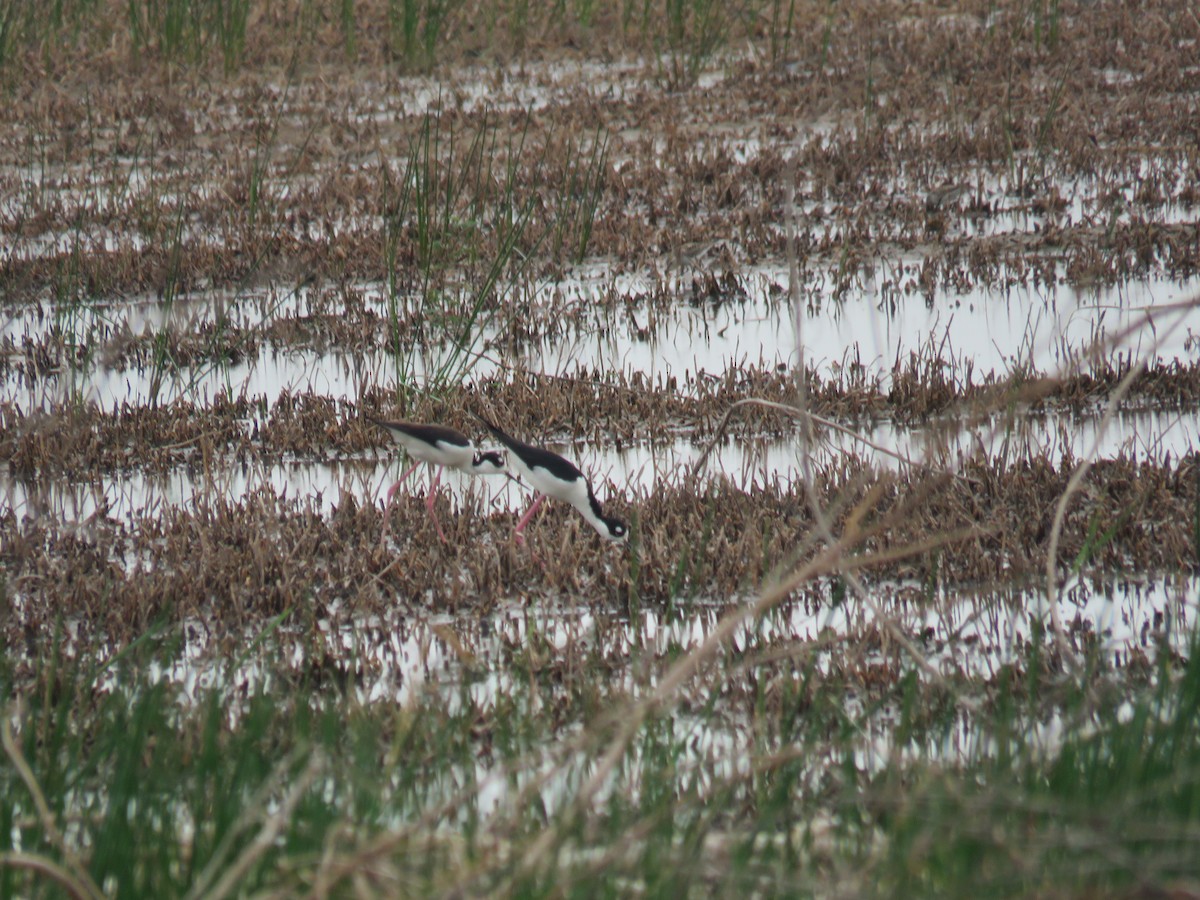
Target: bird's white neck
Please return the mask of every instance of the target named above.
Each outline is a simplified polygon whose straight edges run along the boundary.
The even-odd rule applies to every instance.
[[[579,488],[569,502],[574,506],[591,526],[604,537],[608,538],[612,537],[608,524],[602,517],[602,509],[591,488],[586,482],[581,481]]]

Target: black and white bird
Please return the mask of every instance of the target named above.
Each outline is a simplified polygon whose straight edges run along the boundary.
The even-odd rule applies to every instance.
[[[609,540],[624,544],[628,538],[628,527],[620,519],[605,515],[588,481],[579,468],[563,457],[548,450],[518,441],[475,412],[475,414],[490,433],[508,449],[508,462],[510,471],[520,476],[539,494],[516,526],[515,535],[523,541],[523,530],[547,496],[564,501],[573,506],[596,531]]]
[[[473,475],[499,475],[508,473],[505,456],[502,450],[478,450],[466,435],[454,428],[439,425],[414,423],[405,421],[387,421],[368,417],[369,421],[387,431],[395,442],[404,448],[413,463],[388,490],[384,515],[385,533],[391,506],[397,491],[422,462],[429,464],[434,473],[426,502],[427,509],[442,540],[447,540],[437,518],[434,505],[437,490],[443,470],[448,467]]]

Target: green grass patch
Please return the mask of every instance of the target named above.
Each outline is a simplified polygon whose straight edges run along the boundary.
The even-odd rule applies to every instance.
[[[865,895],[1005,896],[1162,888],[1200,875],[1194,852],[1200,813],[1200,657],[1193,639],[1186,659],[1163,652],[1151,671],[1121,671],[1096,658],[1075,680],[1045,665],[1048,651],[1036,637],[992,684],[931,684],[913,668],[892,684],[864,688],[838,646],[770,652],[769,629],[753,628],[686,690],[687,700],[649,715],[621,741],[628,705],[646,674],[596,680],[598,649],[564,669],[532,619],[525,650],[465,669],[441,687],[414,690],[404,702],[365,702],[357,674],[371,671],[368,658],[331,661],[322,654],[282,664],[293,652],[283,617],[267,625],[239,659],[213,669],[215,680],[189,694],[162,673],[187,658],[179,632],[159,627],[111,662],[91,652],[50,651],[19,682],[11,654],[0,666],[10,737],[0,775],[0,887],[5,896],[54,896],[64,880],[86,896],[90,885],[108,894],[217,896],[258,891],[341,893],[365,877],[373,890],[498,892],[538,896],[630,890],[653,894],[746,890],[786,895],[835,890]],[[640,650],[637,668],[666,666],[677,654],[657,660]],[[348,676],[329,679],[331,664]]]

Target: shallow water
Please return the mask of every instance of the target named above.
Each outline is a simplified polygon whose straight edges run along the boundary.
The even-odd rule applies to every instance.
[[[695,598],[679,598],[677,609],[645,609],[633,617],[515,597],[485,616],[428,615],[399,603],[380,614],[362,616],[334,601],[312,631],[286,621],[232,636],[198,618],[186,618],[153,639],[162,652],[136,679],[173,686],[175,701],[186,708],[213,690],[226,695],[225,713],[236,722],[245,698],[318,664],[332,680],[325,690],[347,690],[355,704],[383,704],[401,709],[431,694],[449,711],[494,710],[498,703],[554,704],[558,679],[537,677],[543,667],[601,664],[617,694],[638,699],[656,690],[658,673],[706,640],[725,616],[743,614],[754,598],[745,596],[717,605]],[[930,677],[895,646],[887,659],[871,648],[879,614],[887,616],[925,659],[954,685],[991,683],[1003,667],[1026,656],[1024,649],[1049,622],[1045,597],[1036,587],[947,596],[916,584],[888,582],[871,586],[870,606],[852,597],[833,603],[830,582],[810,586],[806,598],[769,610],[759,619],[742,617],[724,650],[743,662],[763,655],[778,662],[789,647],[793,681],[813,666],[818,677],[851,654],[861,665],[888,670],[896,661],[925,680]],[[1200,607],[1200,580],[1107,581],[1098,589],[1074,582],[1055,601],[1074,642],[1094,642],[1098,662],[1113,669],[1153,666],[1160,652],[1185,653]],[[699,766],[710,779],[733,775],[754,759],[755,728],[743,709],[722,704],[706,713],[706,692],[715,688],[702,678],[681,688],[681,704],[668,707],[661,727],[679,741],[679,765]],[[953,762],[980,759],[998,750],[978,744],[979,733],[967,706],[957,715],[954,727],[920,745],[897,742],[898,710],[889,703],[866,712],[867,701],[851,691],[839,699],[856,731],[850,742],[859,771],[876,773],[902,755]],[[561,744],[531,748],[519,778],[478,756],[472,773],[457,772],[479,786],[480,810],[486,815],[534,772],[562,765],[540,796],[551,810],[563,797],[572,769],[563,752],[570,735]],[[1045,720],[1024,723],[1033,742],[1051,753],[1069,730],[1057,712]],[[96,690],[122,692],[124,666],[104,667]],[[64,622],[63,655],[69,659],[77,652],[74,623]],[[818,774],[825,763],[815,756],[808,764]],[[642,757],[634,750],[625,765],[638,766]],[[768,677],[788,679],[786,666]],[[444,785],[446,800],[456,792],[456,785]],[[230,645],[246,650],[229,656]]]
[[[863,293],[807,314],[800,325],[807,363],[820,370],[853,362],[880,374],[914,354],[940,360],[947,368],[961,370],[969,364],[976,378],[1030,368],[1046,375],[1087,369],[1082,363],[1092,347],[1102,348],[1105,358],[1116,352],[1132,352],[1135,358],[1193,360],[1200,353],[1192,336],[1200,331],[1200,310],[1174,307],[1200,293],[1200,278],[1177,283],[1166,279],[1127,283],[1120,287],[1079,292],[1065,285],[1051,289],[1018,286],[998,291],[979,287],[960,293],[937,292],[930,300],[910,287],[919,268],[914,262],[895,265],[881,264]]]
[[[65,522],[83,522],[99,512],[119,522],[216,497],[237,498],[266,487],[279,497],[310,497],[325,515],[352,496],[357,503],[381,503],[387,489],[409,465],[386,446],[373,455],[326,461],[281,461],[268,464],[238,463],[206,470],[188,463],[157,475],[138,470],[97,473],[90,482],[16,480],[0,467],[0,511],[7,507],[20,516],[47,516]],[[885,422],[858,431],[871,445],[839,431],[821,428],[810,462],[817,467],[847,452],[883,469],[898,470],[908,465],[899,458],[956,471],[967,458],[981,452],[989,459],[1015,460],[1044,458],[1056,465],[1069,458],[1125,459],[1149,462],[1177,459],[1200,448],[1200,426],[1190,414],[1147,411],[1116,414],[1103,428],[1100,416],[1021,416],[977,425],[968,431],[949,422],[926,429],[904,429]],[[616,495],[632,500],[662,484],[677,483],[695,467],[709,446],[682,435],[671,442],[632,444],[617,450],[583,442],[552,447],[577,462],[591,478],[600,498]],[[803,476],[804,464],[799,439],[726,439],[716,442],[704,463],[704,477],[724,477],[743,490],[795,483]],[[459,509],[468,495],[479,499],[486,509],[516,511],[529,504],[530,491],[501,477],[476,478],[452,470],[443,473],[440,491]],[[423,497],[431,476],[427,466],[412,474],[404,493]]]
[[[452,710],[467,700],[489,709],[527,676],[520,665],[512,669],[504,662],[511,653],[526,654],[533,664],[603,659],[634,697],[654,688],[637,662],[675,658],[702,645],[720,620],[738,607],[683,599],[677,611],[645,610],[632,620],[552,603],[513,600],[491,615],[460,619],[395,607],[382,616],[357,617],[333,604],[328,618],[319,620],[317,640],[284,624],[278,634],[288,650],[250,656],[237,666],[208,643],[209,629],[199,620],[181,623],[183,641],[174,662],[152,666],[151,677],[180,687],[182,703],[195,700],[201,689],[224,688],[243,696],[290,668],[302,665],[307,654],[325,654],[352,677],[359,702],[408,704],[418,692],[435,691]],[[939,592],[930,597],[922,586],[888,583],[871,586],[873,607],[852,598],[831,605],[828,583],[808,599],[771,610],[760,619],[746,619],[734,630],[728,646],[738,656],[793,645],[798,658],[824,671],[846,644],[875,629],[876,612],[886,615],[944,677],[992,680],[1003,667],[1021,658],[1036,628],[1049,628],[1048,606],[1041,591],[1015,589],[949,601]],[[1200,581],[1193,579],[1138,582],[1110,580],[1100,590],[1072,581],[1057,599],[1059,616],[1074,635],[1089,635],[1108,663],[1119,668],[1138,660],[1152,663],[1162,648],[1184,653],[1200,607]],[[115,690],[118,676],[111,673],[105,686]],[[251,646],[254,635],[245,635],[241,646]]]
[[[91,357],[80,365],[32,379],[11,374],[0,386],[0,399],[30,410],[74,397],[109,410],[122,403],[168,402],[179,396],[213,397],[219,392],[274,400],[284,390],[355,399],[371,387],[392,388],[399,380],[422,385],[442,369],[465,380],[492,376],[513,365],[537,373],[581,377],[618,372],[647,376],[651,383],[674,376],[679,384],[747,365],[792,367],[801,360],[827,378],[852,368],[887,385],[891,369],[913,357],[932,360],[954,377],[976,381],[1017,371],[1063,374],[1087,370],[1093,347],[1107,360],[1118,353],[1149,359],[1193,361],[1200,356],[1200,310],[1179,305],[1200,294],[1200,277],[1180,282],[1159,278],[1083,292],[1064,287],[973,288],[960,294],[937,291],[928,297],[915,287],[920,260],[879,262],[859,289],[834,302],[822,272],[807,273],[800,291],[804,313],[798,320],[786,302],[787,269],[760,267],[739,279],[745,296],[721,301],[675,302],[666,310],[636,299],[650,295],[656,286],[634,276],[611,277],[603,267],[591,266],[563,284],[543,284],[528,301],[534,327],[548,333],[513,345],[503,317],[485,320],[472,345],[460,353],[451,345],[428,344],[410,354],[392,355],[383,339],[358,347],[275,349],[265,343],[256,355],[233,364],[210,362],[176,368],[167,363],[117,368],[104,364],[104,343],[160,328],[166,314],[150,299],[66,309],[23,308],[10,314],[0,333],[14,357],[26,341],[41,342],[52,328],[66,335],[69,346],[90,346]],[[222,293],[180,299],[165,318],[173,327],[196,331],[226,320],[249,330],[280,319],[304,319],[312,306],[306,294],[268,292],[236,299]],[[389,302],[379,285],[359,287],[364,308],[386,322]],[[672,283],[679,296],[690,296],[691,275],[684,274]],[[419,314],[420,298],[409,298],[409,314]],[[634,299],[613,305],[614,296]]]

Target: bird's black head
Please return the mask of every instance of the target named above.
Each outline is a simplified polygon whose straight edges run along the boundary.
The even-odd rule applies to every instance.
[[[609,539],[615,543],[624,544],[628,541],[629,531],[628,527],[622,520],[611,517],[603,517],[602,520],[607,529]]]
[[[601,506],[594,493],[590,483],[585,482],[591,515],[588,520],[601,535],[616,543],[625,544],[628,539],[628,526],[620,519],[605,515]],[[572,465],[572,470],[576,471]]]
[[[481,474],[502,474],[507,472],[507,462],[504,452],[500,450],[487,450],[485,451],[477,451],[474,455],[472,462],[472,469]]]

